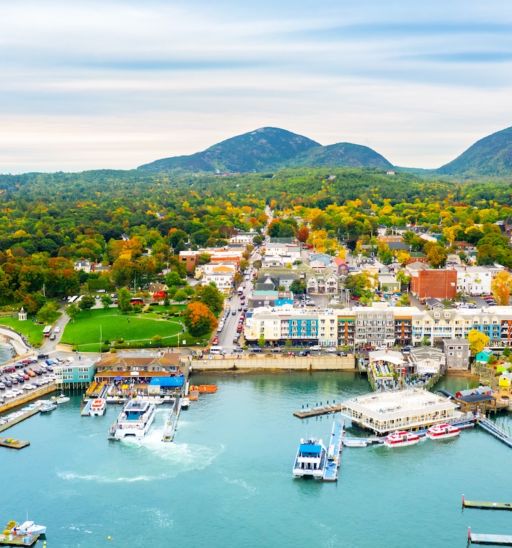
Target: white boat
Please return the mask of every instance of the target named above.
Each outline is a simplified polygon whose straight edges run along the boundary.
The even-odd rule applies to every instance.
[[[319,480],[323,479],[327,458],[327,451],[321,440],[317,440],[312,438],[307,440],[301,439],[293,467],[293,476],[297,478],[302,477],[312,477]]]
[[[183,397],[182,399],[181,397],[180,403],[181,409],[188,409],[190,405],[190,399],[187,397]]]
[[[453,438],[459,436],[461,430],[457,427],[447,423],[435,425],[428,429],[426,435],[429,439],[434,440],[439,440]]]
[[[50,399],[58,404],[68,403],[70,400],[71,399],[64,394],[60,394],[59,396],[55,396]]]
[[[58,407],[56,403],[54,402],[44,402],[44,403],[40,405],[40,412],[43,413],[49,413],[56,409]]]
[[[26,521],[21,524],[13,528],[18,535],[33,535],[31,536],[40,535],[46,535],[47,527],[43,525],[38,525],[31,521]]]
[[[350,438],[346,438],[343,440],[343,444],[347,447],[366,447],[368,446],[368,442],[364,439]]]
[[[396,447],[403,447],[407,446],[414,445],[420,441],[420,436],[412,432],[402,431],[398,431],[390,434],[385,438],[384,443],[387,447],[395,448]]]
[[[156,406],[145,399],[131,399],[124,407],[117,420],[112,426],[109,433],[109,438],[118,440],[127,437],[143,438],[147,433],[155,417]]]
[[[106,400],[103,398],[97,398],[92,401],[92,402],[89,409],[89,415],[92,416],[103,416],[105,412],[106,408]]]

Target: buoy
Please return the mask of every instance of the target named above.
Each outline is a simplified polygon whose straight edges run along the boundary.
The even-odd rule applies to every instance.
[[[112,540],[112,536],[108,535],[107,538],[108,541],[111,541]]]

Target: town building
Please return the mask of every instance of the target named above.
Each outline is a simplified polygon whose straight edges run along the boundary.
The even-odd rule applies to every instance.
[[[420,299],[432,298],[447,299],[455,299],[457,292],[457,271],[444,269],[428,269],[423,263],[421,268],[412,268],[410,264],[406,268],[411,276],[411,293]]]
[[[95,363],[91,360],[86,359],[82,360],[78,360],[54,366],[54,372],[56,379],[56,385],[63,389],[66,388],[82,388],[89,385],[93,380],[96,369]]]
[[[492,280],[499,271],[503,269],[502,267],[467,266],[466,266],[454,266],[457,273],[457,292],[462,294],[474,296],[481,295],[487,295],[491,294],[491,288]]]
[[[470,354],[469,343],[467,339],[460,338],[456,339],[443,339],[444,352],[446,359],[446,365],[448,370],[458,370],[463,371],[468,369]]]

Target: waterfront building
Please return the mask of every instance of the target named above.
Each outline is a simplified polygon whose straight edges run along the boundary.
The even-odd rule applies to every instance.
[[[341,413],[346,416],[353,422],[363,428],[368,429],[380,435],[399,430],[407,430],[425,428],[438,423],[442,423],[457,417],[456,405],[448,399],[422,389],[414,388],[399,391],[372,393],[347,400],[341,404]]]
[[[56,379],[56,384],[62,388],[79,388],[87,386],[92,382],[96,369],[95,363],[91,360],[79,360],[72,362],[54,366],[54,372]]]
[[[96,370],[95,381],[107,381],[117,378],[127,378],[136,380],[141,379],[147,379],[160,376],[162,377],[176,375],[180,373],[180,354],[169,352],[136,354],[128,353],[123,353],[109,354],[101,358],[96,364]]]
[[[467,370],[469,366],[469,358],[470,356],[469,343],[467,339],[460,338],[456,339],[444,339],[443,342],[446,359],[446,366],[448,370]]]
[[[446,368],[446,357],[443,351],[435,347],[425,346],[419,346],[411,349],[409,356],[410,364],[416,374],[421,375],[437,375],[444,372]]]

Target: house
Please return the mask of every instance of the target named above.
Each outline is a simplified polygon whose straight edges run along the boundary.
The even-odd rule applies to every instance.
[[[379,289],[383,292],[388,293],[393,293],[400,292],[401,286],[400,282],[396,278],[395,276],[387,274],[380,274],[378,278]]]
[[[186,270],[188,274],[193,274],[197,264],[198,257],[198,253],[194,251],[180,251],[179,256],[179,262],[185,265]]]
[[[487,295],[491,294],[492,280],[503,267],[467,266],[454,266],[457,273],[457,292],[472,296],[483,295]]]
[[[470,353],[468,340],[460,338],[458,339],[444,339],[443,342],[447,368],[449,370],[467,370],[469,366],[469,361]]]
[[[233,245],[240,245],[245,246],[253,244],[253,240],[257,233],[256,231],[251,231],[247,232],[239,232],[233,236],[229,239],[229,243]]]
[[[213,282],[219,290],[225,293],[229,293],[233,287],[235,274],[236,274],[237,270],[235,266],[230,264],[210,264],[206,265],[203,265],[202,270],[203,275],[201,280],[203,284],[207,285]]]

